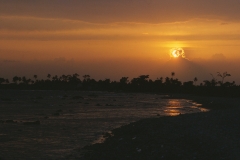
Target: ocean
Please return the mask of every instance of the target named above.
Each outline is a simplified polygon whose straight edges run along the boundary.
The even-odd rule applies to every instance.
[[[184,99],[165,99],[166,95],[135,93],[101,92],[87,91],[61,91],[7,90],[1,90],[0,93],[0,155],[0,159],[22,159],[26,158],[31,159],[54,159],[63,158],[73,152],[78,150],[87,145],[104,141],[102,137],[103,134],[113,129],[144,118],[157,118],[163,116],[176,116],[180,114],[186,114],[205,111],[200,105],[190,100]]]

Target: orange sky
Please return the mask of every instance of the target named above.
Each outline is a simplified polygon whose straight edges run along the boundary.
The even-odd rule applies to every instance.
[[[84,74],[92,74],[92,77],[99,78],[104,78],[98,73],[103,73],[106,78],[116,79],[122,76],[127,76],[131,77],[140,74],[150,74],[156,77],[158,72],[160,77],[167,69],[164,70],[164,64],[169,61],[169,52],[172,47],[180,47],[185,50],[186,58],[191,61],[202,65],[206,67],[207,72],[227,71],[237,74],[236,69],[240,61],[240,19],[239,14],[240,2],[233,0],[227,2],[223,0],[219,0],[217,4],[212,0],[203,0],[200,2],[194,2],[187,0],[158,1],[154,0],[145,1],[141,0],[123,1],[114,1],[104,0],[100,2],[96,0],[82,1],[71,0],[67,1],[59,0],[60,1],[53,0],[50,2],[46,0],[39,1],[20,1],[14,0],[10,2],[3,0],[0,4],[0,59],[1,73],[0,77],[9,76],[10,78],[13,74],[24,75],[30,75],[35,72],[44,75],[51,71],[55,74],[72,74],[72,71]],[[221,55],[223,60],[234,65],[231,69],[228,64],[225,68],[220,62],[219,68],[214,62],[220,59],[214,59],[216,54]],[[75,65],[71,67],[68,63],[61,63],[68,70],[58,69],[58,64],[52,65],[59,59],[63,59],[68,62],[74,61]],[[114,66],[116,71],[111,71],[107,68]],[[202,79],[212,78],[204,76]],[[236,74],[236,78],[240,79]]]

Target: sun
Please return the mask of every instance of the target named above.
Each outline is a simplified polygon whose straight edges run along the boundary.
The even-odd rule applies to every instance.
[[[177,57],[185,58],[184,50],[181,48],[172,48],[170,51],[170,57],[173,58],[179,58]]]
[[[175,58],[179,57],[179,55],[177,51],[178,50],[173,50],[171,54],[171,56]]]

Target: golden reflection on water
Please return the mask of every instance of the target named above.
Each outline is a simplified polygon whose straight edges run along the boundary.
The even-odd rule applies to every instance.
[[[165,110],[163,111],[167,114],[165,115],[172,116],[176,116],[182,114],[178,111],[180,110],[174,109],[176,110]]]
[[[175,116],[186,113],[190,113],[192,111],[197,108],[202,112],[206,112],[210,110],[208,109],[204,108],[200,107],[203,105],[201,104],[197,104],[199,103],[189,101],[189,103],[193,106],[187,107],[186,108],[186,104],[180,104],[183,102],[178,99],[169,99],[169,100],[164,110],[165,115],[170,116]]]
[[[209,110],[210,109],[204,108],[198,108],[203,112],[208,112]]]
[[[192,103],[192,104],[198,107],[201,107],[202,105],[203,104],[199,104],[195,102]]]
[[[181,109],[183,108],[178,100],[169,100],[168,104],[167,105],[165,110],[164,111],[166,115],[171,116],[176,116],[181,114],[180,109]]]

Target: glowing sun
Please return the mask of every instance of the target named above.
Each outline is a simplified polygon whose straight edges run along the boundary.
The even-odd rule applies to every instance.
[[[176,58],[180,57],[185,58],[184,50],[181,48],[172,48],[170,51],[170,57],[172,58]]]

